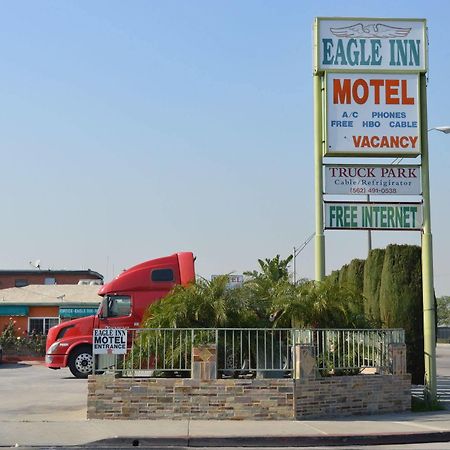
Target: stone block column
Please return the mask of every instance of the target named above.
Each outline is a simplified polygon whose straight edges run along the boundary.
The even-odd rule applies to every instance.
[[[294,344],[294,378],[298,380],[308,380],[315,379],[317,371],[316,362],[314,355],[314,345],[310,344]]]
[[[389,344],[389,363],[390,373],[394,375],[403,375],[407,373],[406,356],[406,344]]]
[[[192,373],[191,378],[198,380],[211,380],[217,378],[217,352],[216,345],[212,344],[202,345],[192,348]]]

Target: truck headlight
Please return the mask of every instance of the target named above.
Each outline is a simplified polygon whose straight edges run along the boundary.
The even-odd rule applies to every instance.
[[[59,345],[59,342],[56,342],[52,344],[49,348],[47,352],[49,354],[51,354],[55,352]]]

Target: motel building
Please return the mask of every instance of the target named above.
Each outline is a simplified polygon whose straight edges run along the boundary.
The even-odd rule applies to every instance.
[[[97,294],[102,285],[91,282],[87,284],[65,284],[44,285],[38,284],[21,287],[13,287],[0,290],[0,334],[12,319],[15,324],[15,332],[17,336],[33,334],[47,334],[49,328],[64,321],[95,314],[101,301],[101,297]]]

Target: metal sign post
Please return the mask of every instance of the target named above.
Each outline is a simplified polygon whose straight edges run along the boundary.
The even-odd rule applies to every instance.
[[[318,282],[325,278],[325,242],[324,229],[405,230],[422,230],[422,271],[425,371],[425,394],[428,399],[436,400],[435,318],[429,176],[426,95],[426,74],[428,67],[426,23],[423,19],[347,18],[316,18],[314,26],[314,123],[316,235],[315,242],[315,275]],[[389,156],[399,159],[421,157],[421,165],[395,166],[386,162],[379,165],[322,164],[325,157],[385,158]],[[422,203],[370,202],[369,196],[422,195]],[[324,194],[329,195],[360,195],[366,201],[354,202],[324,202]]]

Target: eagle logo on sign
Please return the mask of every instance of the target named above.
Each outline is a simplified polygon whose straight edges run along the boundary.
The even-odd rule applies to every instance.
[[[407,28],[395,27],[380,23],[364,25],[361,22],[347,27],[330,28],[330,31],[336,36],[342,38],[398,38],[407,36],[410,32],[412,28]]]

